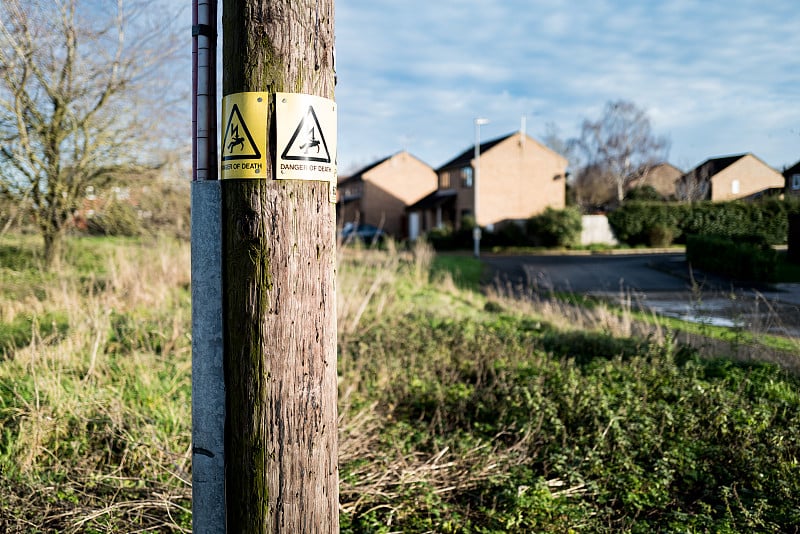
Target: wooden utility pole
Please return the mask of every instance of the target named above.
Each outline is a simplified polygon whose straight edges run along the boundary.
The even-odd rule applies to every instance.
[[[328,182],[309,180],[277,180],[276,162],[285,148],[276,143],[276,93],[302,93],[334,99],[334,0],[223,0],[223,97],[243,93],[262,93],[266,118],[266,165],[257,175],[225,180],[225,152],[261,152],[255,130],[253,116],[223,104],[223,158],[222,203],[224,343],[226,405],[225,450],[227,532],[338,533],[337,394],[335,275],[336,250],[335,211]]]

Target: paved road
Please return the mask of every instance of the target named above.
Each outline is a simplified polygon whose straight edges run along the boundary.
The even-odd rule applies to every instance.
[[[684,253],[668,254],[592,255],[485,256],[483,260],[491,269],[492,279],[502,283],[510,283],[514,286],[520,285],[546,291],[565,291],[583,294],[587,293],[628,291],[651,292],[687,292],[690,288],[689,280],[663,271],[664,269],[678,271],[685,267]]]
[[[581,255],[482,256],[482,260],[490,269],[493,282],[520,294],[533,290],[540,294],[552,291],[595,295],[613,299],[634,294],[638,303],[659,314],[722,325],[751,325],[785,335],[800,336],[800,285],[794,284],[776,288],[754,288],[748,285],[737,285],[727,279],[698,272],[692,273],[696,286],[693,292],[689,269],[683,253],[657,254]]]

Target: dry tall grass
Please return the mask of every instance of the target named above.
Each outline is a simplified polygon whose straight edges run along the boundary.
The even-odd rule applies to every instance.
[[[0,521],[10,532],[52,528],[66,532],[83,532],[89,529],[149,528],[164,531],[186,531],[190,493],[190,311],[188,291],[190,281],[189,244],[166,240],[156,243],[115,247],[95,273],[88,274],[69,269],[43,279],[19,300],[19,291],[0,292],[0,312],[5,322],[22,313],[32,318],[31,344],[9,350],[0,364],[0,379],[16,402],[0,412],[3,426],[15,435],[0,456],[0,468],[6,481],[52,480],[54,484],[31,487],[25,501],[12,491],[8,506],[16,515]],[[66,315],[69,327],[63,335],[41,336],[41,323],[53,312]]]
[[[487,297],[509,308],[536,316],[560,329],[598,331],[620,338],[635,337],[646,339],[659,345],[671,344],[675,347],[682,345],[693,347],[702,356],[713,358],[723,356],[744,362],[764,362],[773,363],[800,375],[800,338],[785,335],[784,348],[772,347],[757,340],[775,332],[790,331],[781,310],[757,291],[752,298],[744,300],[732,292],[729,296],[731,308],[736,309],[739,317],[746,320],[747,327],[732,328],[728,335],[721,337],[710,332],[695,332],[690,328],[681,329],[669,328],[665,320],[650,306],[642,295],[633,291],[621,289],[618,294],[595,299],[590,305],[573,303],[567,298],[555,294],[552,290],[537,283],[536,274],[527,272],[527,282],[516,286],[498,281],[486,288]],[[689,297],[698,308],[702,307],[704,292],[698,284],[694,284]],[[641,315],[647,316],[647,320],[642,320]],[[791,313],[798,314],[795,308]]]
[[[189,244],[170,240],[143,244],[132,242],[112,246],[94,271],[68,270],[48,278],[7,269],[0,272],[0,321],[8,323],[21,316],[31,316],[31,343],[0,354],[0,387],[7,404],[0,406],[0,424],[8,436],[0,453],[0,510],[9,512],[0,519],[0,531],[131,531],[188,532],[190,525],[191,360]],[[438,495],[473,486],[491,477],[501,477],[529,445],[524,435],[515,443],[500,439],[455,452],[446,446],[425,453],[397,451],[387,455],[382,433],[393,408],[370,401],[370,388],[390,387],[418,355],[370,354],[371,347],[355,346],[366,338],[380,322],[391,324],[393,318],[435,310],[441,316],[481,313],[488,297],[459,290],[448,275],[431,281],[432,249],[422,242],[410,251],[399,251],[389,242],[385,251],[351,248],[341,250],[337,270],[337,318],[340,330],[339,345],[340,464],[357,465],[341,483],[341,505],[344,512],[363,511],[374,501],[385,507],[409,487],[427,485]],[[600,330],[619,337],[640,336],[662,344],[674,341],[663,327],[648,325],[635,319],[636,295],[622,295],[624,304],[619,309],[601,305],[588,308],[501,286],[487,296],[503,308],[535,317],[564,329]],[[66,332],[41,328],[55,310],[69,318]],[[546,482],[553,495],[577,493],[582,490],[555,479]],[[367,375],[377,377],[372,384],[364,383]]]

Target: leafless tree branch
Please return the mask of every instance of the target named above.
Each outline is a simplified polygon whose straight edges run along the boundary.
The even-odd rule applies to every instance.
[[[656,136],[652,131],[650,121],[645,111],[629,101],[620,100],[607,103],[602,116],[596,121],[584,120],[581,131],[581,137],[573,141],[573,145],[583,158],[579,173],[586,185],[591,183],[594,190],[600,190],[600,182],[606,182],[613,187],[615,200],[620,203],[624,198],[626,186],[649,171],[655,165],[665,161],[669,146],[668,138]]]
[[[163,95],[155,87],[169,88],[169,81],[163,77],[165,65],[175,61],[178,42],[174,16],[163,12],[166,5],[143,0],[117,0],[115,4],[70,0],[4,0],[0,6],[0,138],[3,142],[0,158],[6,165],[0,180],[5,191],[30,194],[39,227],[45,243],[45,260],[49,267],[59,260],[61,238],[87,186],[109,179],[115,174],[157,167],[162,164],[170,150],[177,150],[175,142],[177,128],[163,108]]]

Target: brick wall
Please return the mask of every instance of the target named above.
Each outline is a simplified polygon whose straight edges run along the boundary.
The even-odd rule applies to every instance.
[[[407,230],[405,226],[405,208],[436,189],[437,178],[432,168],[407,152],[400,152],[363,174],[363,193],[360,206],[362,222],[380,227],[397,238],[404,237]]]
[[[716,174],[712,179],[711,201],[725,201],[745,197],[768,188],[783,188],[785,182],[782,175],[752,155],[748,154]]]
[[[516,134],[496,145],[480,157],[480,171],[478,187],[479,195],[478,216],[480,225],[494,224],[507,219],[524,219],[542,212],[547,207],[561,209],[565,207],[566,180],[565,175],[567,163],[566,159],[527,136]],[[471,199],[464,199],[462,207],[472,209]],[[459,194],[459,202],[463,195]]]

